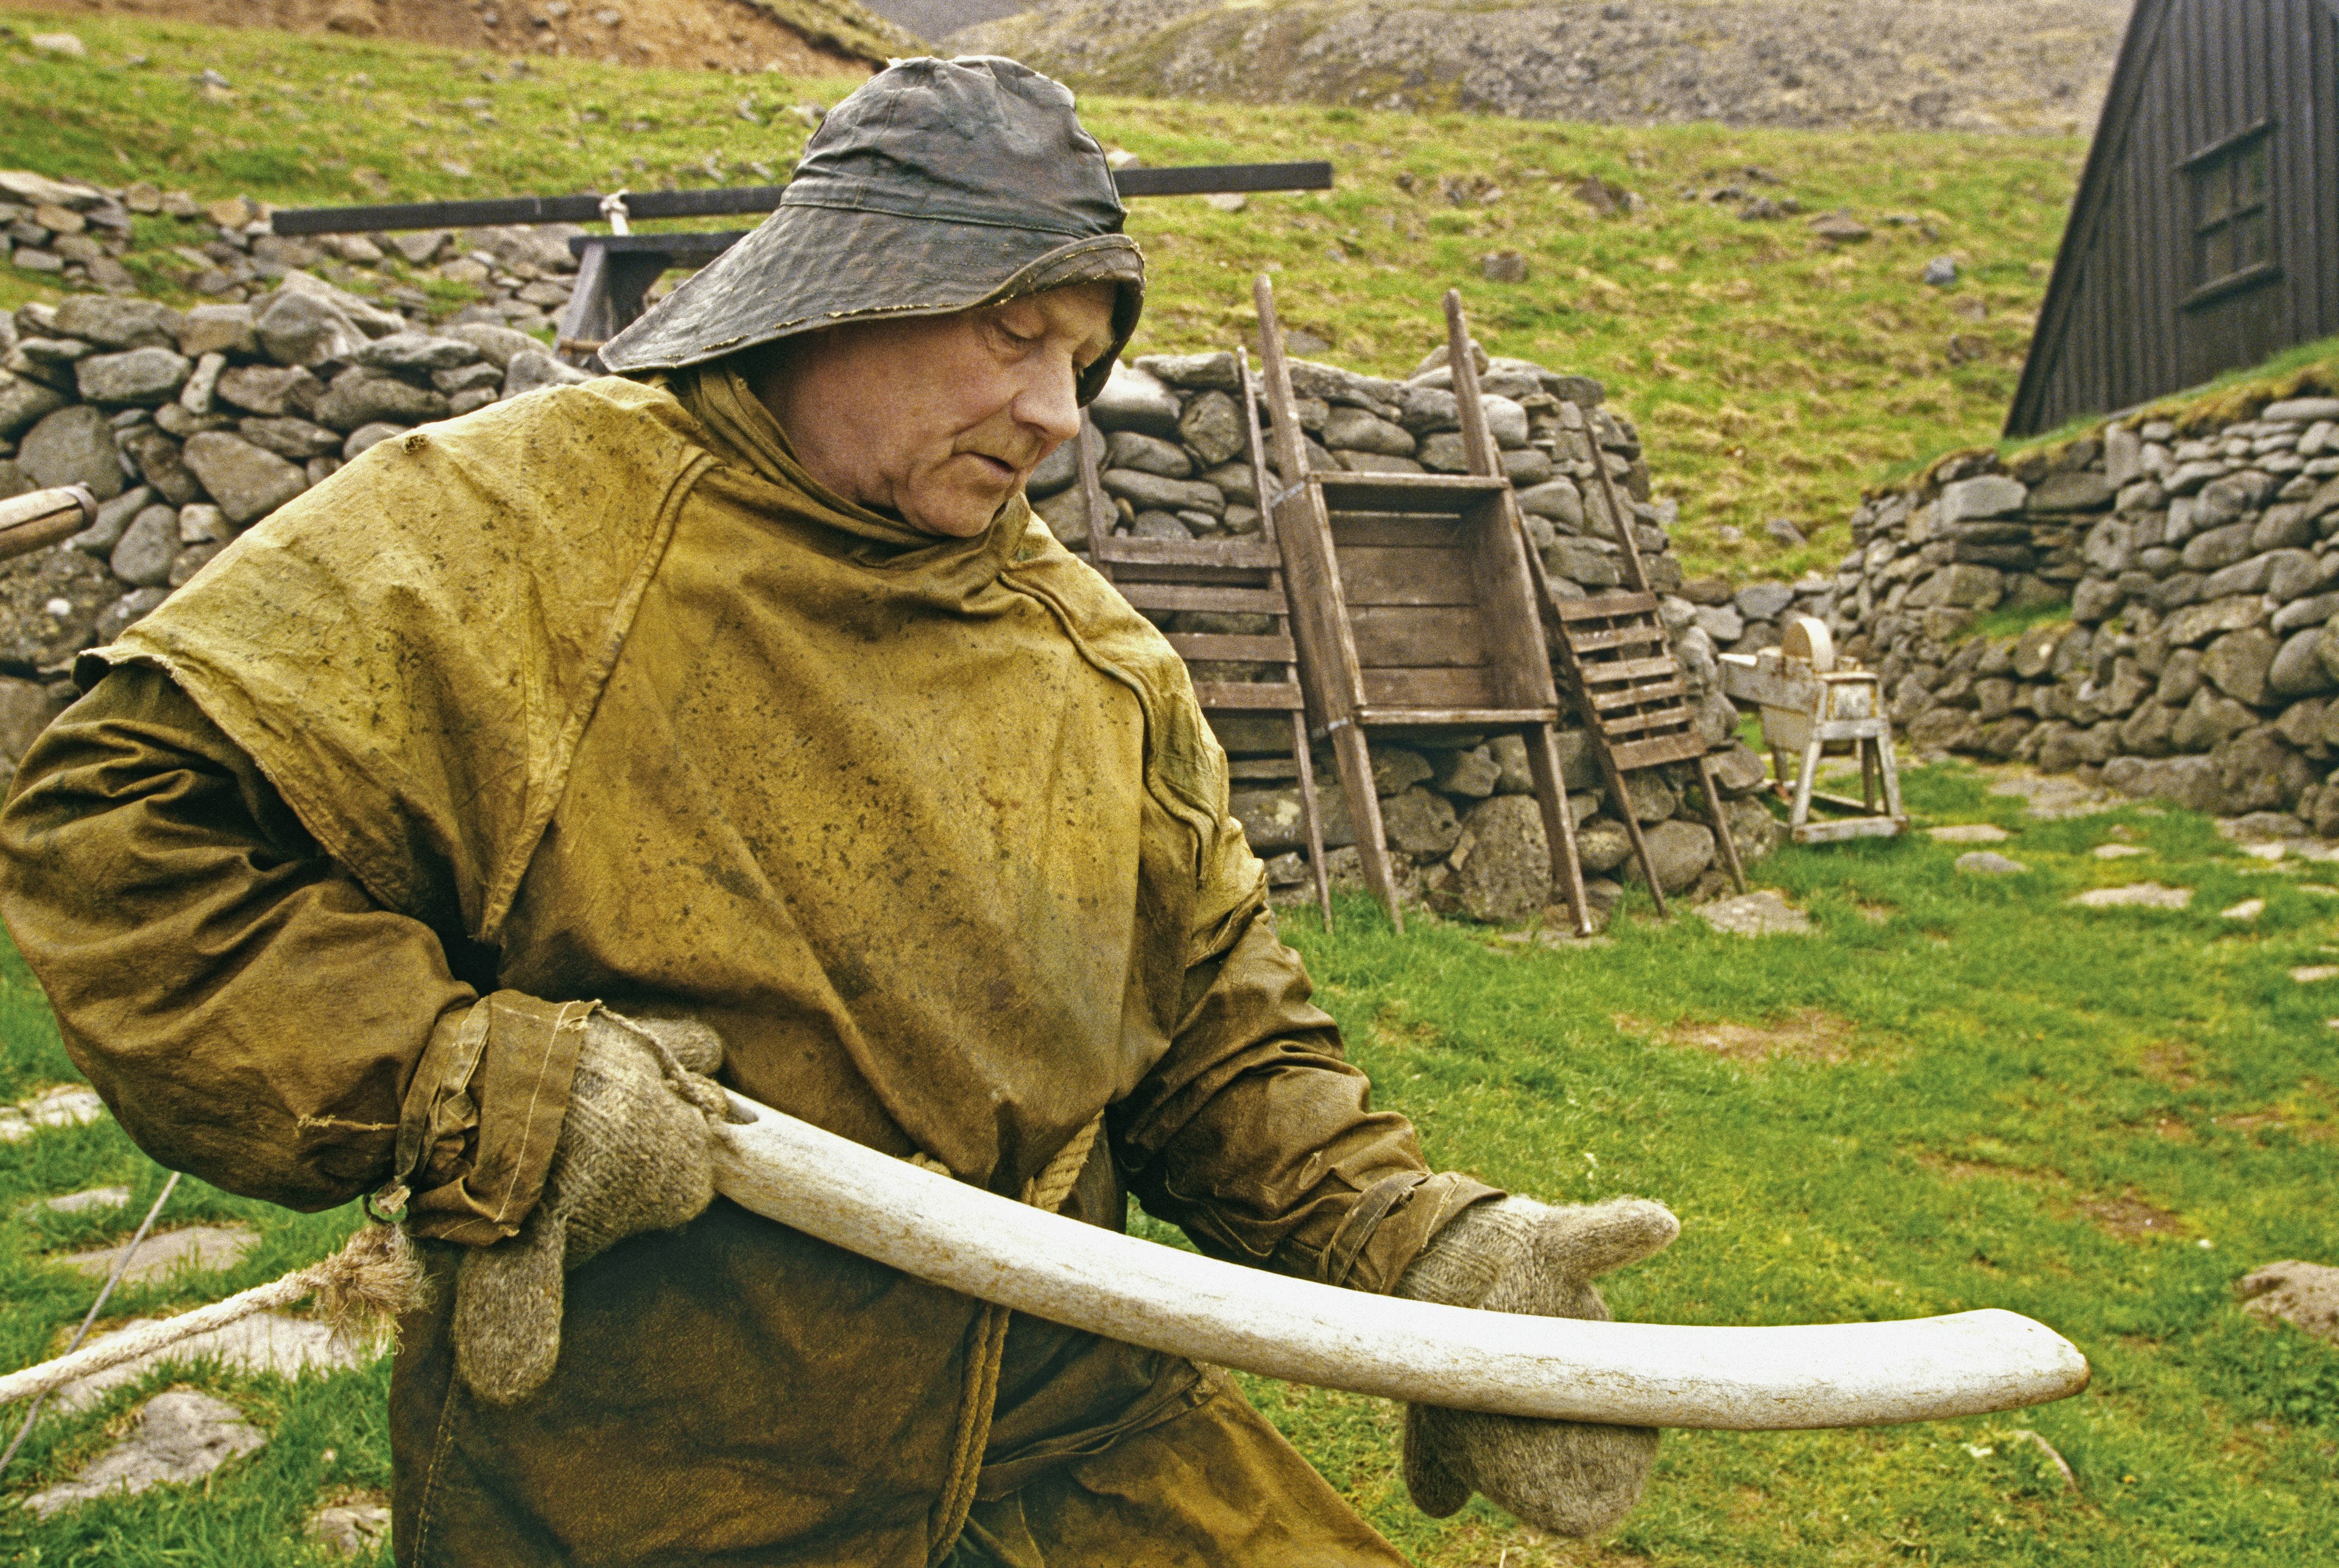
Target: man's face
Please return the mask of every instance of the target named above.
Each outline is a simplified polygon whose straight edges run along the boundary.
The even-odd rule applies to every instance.
[[[950,316],[850,323],[797,339],[756,377],[756,391],[781,423],[808,472],[838,496],[897,516],[927,534],[962,537],[981,534],[1041,459],[1079,429],[1076,376],[1111,347],[1112,284],[1079,284]]]

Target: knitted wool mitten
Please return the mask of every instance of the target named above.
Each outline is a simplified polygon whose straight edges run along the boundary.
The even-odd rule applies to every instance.
[[[509,1405],[537,1391],[552,1374],[559,1350],[565,1275],[627,1237],[684,1225],[708,1208],[714,1194],[710,1120],[722,1117],[722,1093],[707,1076],[721,1065],[723,1044],[711,1028],[689,1021],[623,1019],[602,1009],[587,1023],[564,1121],[540,1198],[515,1237],[466,1253],[458,1266],[452,1329],[457,1368],[474,1394],[496,1405]]]
[[[1615,1523],[1636,1504],[1653,1460],[1659,1435],[1653,1430],[1508,1416],[1409,1405],[1403,1455],[1409,1494],[1425,1514],[1442,1518],[1461,1509],[1475,1490],[1527,1523],[1564,1535],[1590,1535]],[[1446,1305],[1606,1321],[1611,1316],[1592,1281],[1595,1277],[1658,1252],[1678,1235],[1679,1223],[1663,1205],[1626,1198],[1592,1206],[1553,1208],[1525,1198],[1475,1204],[1442,1229],[1400,1278],[1393,1295]]]

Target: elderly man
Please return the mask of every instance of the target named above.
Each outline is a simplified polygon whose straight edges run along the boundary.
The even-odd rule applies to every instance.
[[[226,1188],[312,1210],[370,1193],[420,1241],[434,1287],[408,1317],[391,1386],[396,1554],[402,1564],[1393,1564],[1401,1561],[1212,1370],[959,1298],[711,1198],[706,1077],[874,1148],[1116,1228],[1130,1194],[1215,1254],[1353,1287],[1508,1310],[1601,1315],[1591,1276],[1663,1247],[1674,1225],[1653,1203],[1554,1210],[1426,1167],[1406,1120],[1376,1110],[1266,910],[1262,873],[1227,809],[1226,766],[1167,644],[1033,519],[1021,485],[1095,395],[1137,322],[1144,277],[1104,160],[1060,86],[1004,60],[898,64],[830,114],[773,219],[603,351],[618,377],[549,390],[385,443],[276,515],[78,673],[88,692],[28,755],[0,826],[6,922],[53,997],[69,1048],[143,1149]],[[1654,1434],[1416,1410],[1407,1427],[1406,1479],[1425,1508],[1450,1514],[1475,1490],[1554,1529],[1594,1530],[1632,1504]]]

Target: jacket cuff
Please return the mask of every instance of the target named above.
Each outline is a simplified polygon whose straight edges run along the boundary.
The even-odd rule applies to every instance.
[[[410,1189],[405,1224],[416,1237],[474,1245],[489,1245],[515,1234],[540,1197],[566,1110],[587,1023],[597,1001],[554,1002],[504,990],[439,1021],[403,1102],[396,1157],[398,1179]]]
[[[1387,1294],[1439,1230],[1475,1202],[1504,1196],[1503,1191],[1454,1171],[1434,1174],[1416,1171],[1389,1176],[1366,1190],[1342,1223],[1319,1260],[1319,1277],[1327,1283],[1378,1294]]]

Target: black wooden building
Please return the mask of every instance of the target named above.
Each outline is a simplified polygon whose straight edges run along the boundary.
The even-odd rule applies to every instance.
[[[2081,415],[2117,410],[2257,362],[2288,346],[2339,333],[2339,0],[2137,0],[2006,428],[2009,435],[2037,434]]]

